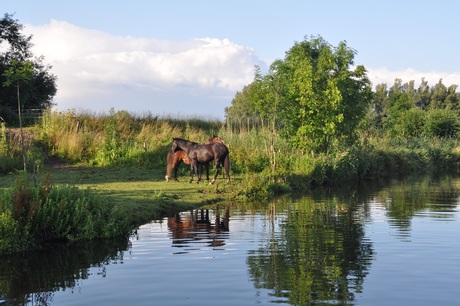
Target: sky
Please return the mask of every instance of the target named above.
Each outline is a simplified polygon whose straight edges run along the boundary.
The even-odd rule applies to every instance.
[[[51,73],[57,76],[57,92],[54,102],[56,111],[74,110],[102,114],[121,110],[140,115],[148,114],[179,118],[224,119],[225,113],[236,93],[253,81],[255,64],[265,72],[274,60],[284,58],[285,54],[294,44],[312,36],[320,36],[335,47],[342,41],[357,52],[354,63],[365,66],[373,86],[383,83],[392,86],[396,77],[405,83],[414,80],[417,87],[423,77],[433,87],[441,78],[444,85],[460,85],[460,17],[460,0],[421,1],[401,0],[371,1],[367,0],[340,0],[318,1],[300,0],[266,1],[254,0],[211,1],[99,0],[0,0],[1,14],[12,14],[24,27],[24,34],[32,35],[33,53],[37,56],[44,55],[45,63],[52,66]]]

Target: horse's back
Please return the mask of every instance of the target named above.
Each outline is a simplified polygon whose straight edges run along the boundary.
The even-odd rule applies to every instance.
[[[227,147],[222,143],[214,143],[213,142],[212,147],[214,154],[215,159],[217,159],[224,160],[229,153],[229,151]]]

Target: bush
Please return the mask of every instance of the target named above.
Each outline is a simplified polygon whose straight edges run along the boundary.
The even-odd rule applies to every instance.
[[[460,128],[460,121],[456,113],[446,109],[437,109],[428,112],[425,127],[425,135],[429,137],[449,137],[453,138],[457,136],[459,132]]]
[[[49,186],[49,175],[41,186],[32,186],[28,176],[23,176],[18,178],[14,187],[3,190],[0,194],[0,236],[1,240],[0,247],[0,253],[10,253],[38,247],[44,243],[52,241],[73,241],[85,239],[93,239],[127,235],[130,233],[133,222],[121,210],[106,199],[97,196],[90,190],[81,190],[75,187],[67,186]]]
[[[418,109],[412,108],[405,113],[400,120],[400,122],[397,128],[402,137],[417,137],[422,136],[424,129],[426,118],[426,112],[422,110]]]

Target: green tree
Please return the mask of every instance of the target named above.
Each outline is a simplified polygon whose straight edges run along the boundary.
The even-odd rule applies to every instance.
[[[444,109],[435,109],[428,112],[425,127],[425,134],[430,137],[455,137],[459,134],[460,128],[460,120],[458,115],[450,110]]]
[[[0,83],[3,84],[8,80],[5,72],[11,68],[12,63],[23,66],[26,62],[31,64],[32,72],[29,82],[21,84],[21,95],[23,99],[27,100],[27,108],[31,108],[44,110],[52,106],[54,97],[57,91],[56,86],[56,77],[50,73],[51,66],[44,64],[44,56],[34,57],[30,50],[32,46],[32,36],[26,36],[22,34],[23,27],[18,20],[13,19],[13,15],[5,14],[3,18],[0,18],[0,43],[3,47],[0,52]],[[0,116],[4,118],[7,122],[17,122],[17,114],[12,110],[16,108],[17,98],[16,87],[9,86],[0,88]]]
[[[397,126],[395,130],[397,130],[399,136],[406,137],[417,137],[422,136],[424,132],[424,128],[426,120],[426,116],[427,112],[416,108],[411,108],[403,114],[400,118]]]
[[[256,82],[253,82],[248,85],[244,86],[242,90],[237,92],[231,102],[231,106],[226,108],[225,109],[226,118],[227,122],[237,121],[240,123],[248,119],[252,119],[259,116],[256,110],[255,111],[254,101],[261,90],[257,87],[260,85]]]
[[[447,95],[447,90],[446,86],[442,83],[442,79],[440,79],[438,83],[431,89],[432,94],[431,95],[430,108],[433,109],[443,109],[446,107],[445,102]]]
[[[459,114],[460,108],[460,104],[459,106],[460,100],[460,95],[457,91],[458,86],[456,85],[452,85],[447,88],[447,95],[445,99],[445,105],[447,109],[452,110]]]
[[[420,109],[425,110],[427,110],[429,107],[431,99],[431,91],[427,81],[423,78],[422,77],[421,83],[416,93],[416,99],[415,106]]]
[[[370,125],[379,130],[383,130],[383,124],[385,116],[386,116],[385,109],[388,99],[388,95],[387,84],[383,83],[377,85],[375,89],[375,93],[371,104],[369,109],[368,120],[370,121]]]
[[[385,130],[394,136],[401,134],[401,126],[404,120],[404,114],[410,109],[415,107],[415,104],[411,103],[409,96],[407,92],[407,86],[402,85],[402,80],[397,78],[394,82],[394,85],[390,89],[388,95],[389,95],[386,107],[386,111],[387,117],[384,123]]]
[[[17,104],[19,121],[21,140],[21,145],[24,171],[27,171],[26,164],[26,158],[22,125],[22,117],[21,115],[22,111],[20,94],[20,90],[21,84],[24,84],[30,81],[33,72],[32,63],[26,61],[21,64],[18,60],[12,58],[10,66],[3,74],[6,78],[4,85],[5,87],[9,87],[12,85],[16,88],[17,98]]]
[[[301,42],[296,42],[292,48],[287,52],[284,61],[276,62],[277,68],[272,70],[285,75],[278,78],[283,86],[281,104],[278,112],[281,119],[281,133],[297,148],[327,152],[334,141],[341,140],[353,140],[355,130],[359,123],[364,117],[372,96],[370,82],[366,74],[366,69],[362,66],[356,66],[354,70],[350,68],[354,63],[354,56],[356,52],[348,47],[345,42],[339,43],[338,47],[333,47],[321,37],[312,37]]]

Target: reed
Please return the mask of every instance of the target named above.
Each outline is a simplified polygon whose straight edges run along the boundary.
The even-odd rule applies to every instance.
[[[203,143],[214,134],[218,134],[229,147],[233,174],[249,176],[253,188],[267,188],[272,189],[261,194],[269,194],[291,190],[304,190],[313,185],[338,184],[388,176],[394,174],[406,174],[457,169],[459,145],[455,138],[413,137],[407,139],[395,138],[363,132],[359,141],[352,145],[343,145],[337,140],[327,153],[314,153],[293,148],[267,123],[260,120],[252,122],[233,122],[226,124],[222,122],[191,118],[178,119],[154,117],[150,114],[140,117],[131,115],[125,111],[117,112],[112,111],[107,115],[77,114],[73,112],[47,114],[39,128],[41,137],[51,149],[51,153],[76,162],[84,162],[99,166],[119,165],[124,166],[165,168],[165,157],[170,147],[172,137],[180,137]],[[253,194],[253,191],[241,193]],[[255,175],[261,178],[255,179]]]

